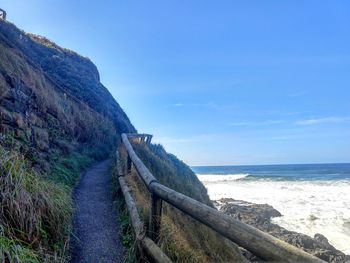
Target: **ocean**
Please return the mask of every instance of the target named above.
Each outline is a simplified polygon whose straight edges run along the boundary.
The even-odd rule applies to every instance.
[[[269,204],[282,213],[282,217],[274,218],[273,222],[289,230],[306,234],[312,236],[317,233],[324,234],[333,246],[347,254],[350,254],[350,164],[297,164],[293,165],[263,165],[241,166],[197,166],[192,169],[208,190],[208,194],[213,201],[224,197],[247,201],[261,204],[265,203]]]

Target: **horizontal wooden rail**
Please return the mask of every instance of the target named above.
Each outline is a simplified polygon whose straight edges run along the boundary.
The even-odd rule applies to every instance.
[[[118,180],[123,193],[128,211],[130,217],[131,225],[132,225],[136,240],[141,247],[146,251],[147,255],[153,259],[153,262],[160,263],[173,263],[152,240],[145,235],[144,225],[142,221],[139,216],[134,199],[132,197],[129,189],[123,177],[119,177]]]
[[[124,196],[130,218],[131,224],[133,227],[136,239],[139,240],[144,239],[142,238],[146,235],[145,234],[144,226],[139,216],[136,206],[135,202],[130,193],[130,191],[123,177],[119,177],[118,180]]]
[[[149,189],[150,184],[153,182],[157,181],[156,179],[144,164],[134,151],[132,146],[128,139],[127,135],[126,134],[122,134],[122,141],[132,162],[134,165],[141,178],[144,182],[147,188]]]
[[[225,237],[251,252],[262,259],[269,261],[280,262],[305,262],[320,263],[324,261],[306,252],[270,235],[220,212],[215,209],[182,194],[159,183],[140,159],[135,152],[128,138],[128,134],[122,134],[122,140],[127,152],[129,158],[148,189],[154,195],[172,205],[188,215],[211,228]],[[132,136],[135,137],[134,133]]]
[[[142,134],[134,133],[129,133],[128,135],[127,133],[128,138],[138,138],[147,136],[149,137],[153,137],[153,135],[149,134],[144,134],[146,133]]]
[[[153,137],[153,135],[147,134],[128,134],[128,137],[131,138],[137,139],[141,142],[147,142],[145,143],[150,144],[151,141]]]

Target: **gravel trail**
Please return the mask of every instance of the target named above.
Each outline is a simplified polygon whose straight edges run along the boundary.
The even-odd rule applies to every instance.
[[[81,180],[74,193],[74,198],[76,206],[76,210],[74,218],[71,246],[72,256],[71,263],[110,263],[123,262],[123,247],[120,238],[120,228],[117,221],[118,215],[113,203],[113,199],[110,187],[110,181],[111,177],[110,168],[110,161],[106,160],[96,164],[86,171]]]

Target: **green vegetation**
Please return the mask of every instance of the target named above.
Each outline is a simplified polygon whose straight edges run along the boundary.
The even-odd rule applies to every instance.
[[[31,169],[29,163],[25,160],[23,156],[13,151],[9,151],[0,146],[0,205],[1,209],[0,214],[0,261],[11,262],[57,262],[64,257],[68,239],[71,211],[72,207],[70,197],[70,192],[67,187],[59,186],[43,178]]]
[[[240,262],[244,261],[239,249],[236,245],[220,236],[207,227],[199,223],[175,208],[165,203],[163,207],[161,231],[160,239],[158,244],[167,255],[175,262]],[[161,145],[149,145],[141,144],[134,142],[133,146],[137,154],[158,180],[165,185],[191,197],[197,200],[212,206],[205,188],[188,166],[179,160],[173,155],[167,153]],[[149,215],[150,211],[150,196],[145,186],[133,169],[132,175],[126,177],[129,186],[137,203],[139,212],[146,226],[148,226]],[[125,160],[125,152],[120,148],[122,159]]]
[[[79,152],[75,151],[64,157],[55,156],[52,160],[52,168],[50,173],[46,174],[36,172],[31,168],[33,163],[24,156],[18,153],[18,149],[10,150],[0,144],[0,207],[3,207],[0,211],[0,261],[5,258],[10,262],[65,262],[67,255],[67,247],[70,233],[72,209],[71,196],[71,190],[80,177],[81,172],[95,161],[105,157],[101,155],[97,155],[93,148],[84,148]]]
[[[136,256],[137,247],[136,246],[135,239],[132,228],[131,229],[128,212],[124,202],[122,201],[117,201],[116,203],[119,213],[119,222],[121,229],[121,238],[125,251],[125,258],[124,262],[127,263],[134,263],[138,262]],[[123,197],[119,194],[118,195],[118,200],[122,200]]]
[[[65,157],[61,158],[56,155],[52,160],[52,168],[50,174],[48,175],[48,179],[53,181],[59,184],[63,184],[70,187],[74,186],[79,178],[82,171],[93,163],[95,160],[90,151],[92,150],[85,149],[81,152],[74,152]]]
[[[72,213],[71,198],[71,190],[78,180],[82,171],[94,162],[105,158],[110,148],[103,144],[99,147],[88,145],[65,147],[61,146],[51,153],[49,159],[50,170],[44,173],[38,164],[42,163],[35,150],[31,148],[28,144],[18,140],[12,133],[0,135],[0,207],[3,207],[0,211],[0,263],[4,257],[10,262],[61,262],[65,261],[71,225],[70,218]],[[33,164],[40,172],[32,170]]]

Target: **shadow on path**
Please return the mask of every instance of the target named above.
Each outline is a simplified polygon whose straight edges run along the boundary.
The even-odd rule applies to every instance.
[[[73,234],[71,238],[71,246],[72,256],[71,263],[110,263],[123,262],[123,247],[120,238],[120,230],[117,219],[118,217],[117,212],[113,204],[113,197],[110,188],[110,181],[111,177],[110,170],[110,161],[106,160],[91,167],[83,176],[79,184],[76,188],[74,194],[74,198],[76,206],[76,210],[74,218],[73,230]]]

